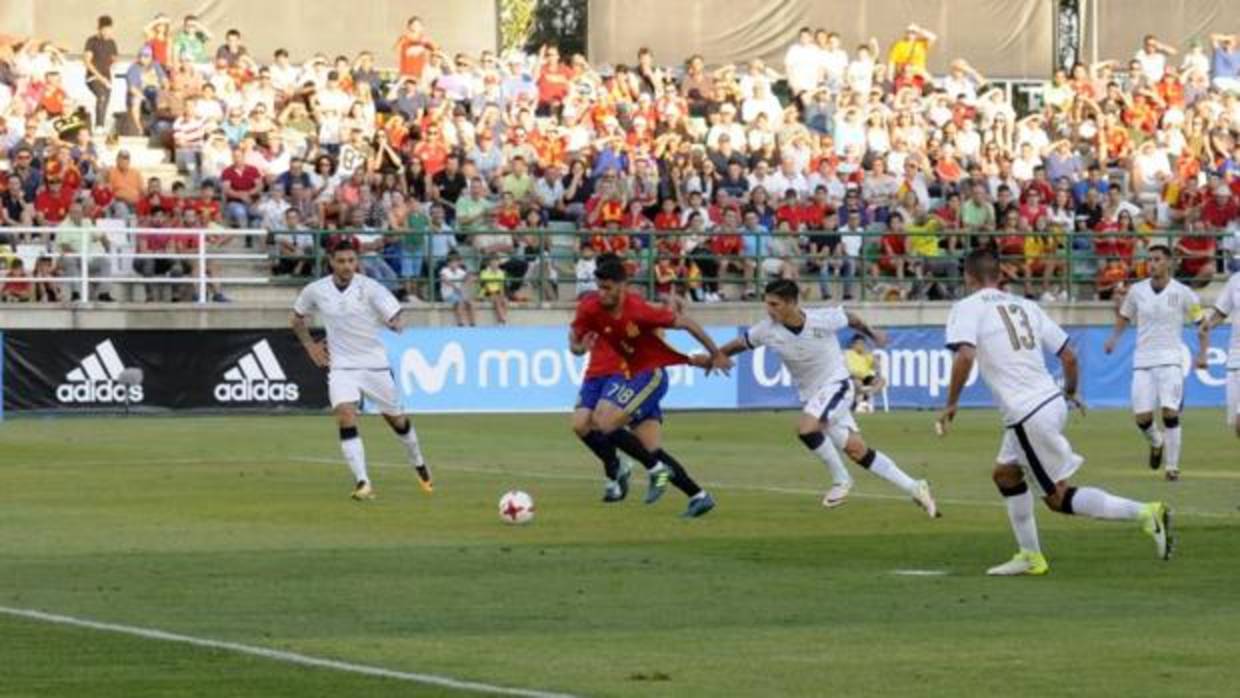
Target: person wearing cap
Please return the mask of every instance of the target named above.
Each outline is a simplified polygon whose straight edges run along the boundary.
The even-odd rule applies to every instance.
[[[128,107],[132,128],[141,133],[146,133],[146,125],[143,119],[143,113],[154,117],[160,93],[168,87],[168,77],[163,67],[153,60],[153,52],[150,46],[144,46],[139,52],[137,61],[132,64],[126,74],[128,101]]]

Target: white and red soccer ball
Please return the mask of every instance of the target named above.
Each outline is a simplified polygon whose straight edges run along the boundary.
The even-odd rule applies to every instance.
[[[507,491],[499,500],[499,516],[505,523],[514,525],[525,524],[531,521],[535,514],[535,506],[532,498],[528,493],[518,490]]]

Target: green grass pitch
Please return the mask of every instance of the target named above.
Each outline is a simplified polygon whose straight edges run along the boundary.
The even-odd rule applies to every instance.
[[[497,685],[592,696],[1116,696],[1149,695],[1235,696],[1240,678],[1240,449],[1217,411],[1191,411],[1185,416],[1184,480],[1170,485],[1148,470],[1143,442],[1123,411],[1074,416],[1070,436],[1087,461],[1078,480],[1140,499],[1164,498],[1176,508],[1180,542],[1176,559],[1164,564],[1137,527],[1037,512],[1052,573],[1044,578],[990,579],[983,570],[1010,557],[1015,547],[989,473],[1000,435],[994,412],[964,412],[947,440],[933,437],[930,412],[861,416],[865,436],[915,476],[930,478],[945,516],[934,522],[884,483],[854,468],[858,486],[847,506],[829,512],[819,505],[826,471],[795,439],[789,413],[671,414],[666,444],[717,497],[718,509],[699,521],[677,519],[685,500],[673,490],[653,508],[641,504],[644,477],[622,505],[602,505],[599,467],[569,433],[564,416],[435,416],[415,420],[438,480],[434,496],[420,494],[395,439],[378,419],[361,425],[379,499],[369,504],[352,503],[333,425],[326,416],[14,420],[0,424],[0,606],[153,629],[371,666]],[[471,693],[0,614],[0,696],[231,696],[457,696]],[[509,488],[526,489],[537,500],[538,519],[527,527],[504,526],[496,514],[498,496]]]

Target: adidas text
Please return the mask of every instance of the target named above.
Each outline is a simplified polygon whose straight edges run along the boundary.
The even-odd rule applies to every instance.
[[[294,383],[282,383],[262,381],[254,382],[220,383],[215,386],[213,394],[216,400],[220,402],[297,402],[300,398],[299,386]]]
[[[127,401],[133,403],[144,401],[144,391],[142,386],[127,386],[112,382],[86,382],[82,383],[67,383],[59,385],[56,390],[57,401],[64,403],[123,403]]]

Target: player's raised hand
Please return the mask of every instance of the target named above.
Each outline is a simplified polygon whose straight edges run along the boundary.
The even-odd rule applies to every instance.
[[[317,366],[321,368],[328,368],[330,364],[330,356],[327,348],[325,342],[320,341],[310,343],[305,346],[307,352],[312,362]]]

